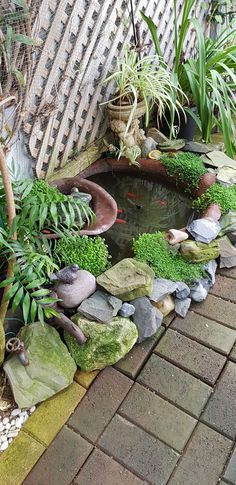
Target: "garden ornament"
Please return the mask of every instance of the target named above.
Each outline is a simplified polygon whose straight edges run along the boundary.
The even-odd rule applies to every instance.
[[[73,264],[70,266],[68,266],[56,273],[52,273],[50,276],[50,280],[55,283],[54,289],[57,295],[60,300],[59,305],[64,308],[75,308],[79,306],[81,302],[87,298],[95,292],[96,288],[96,280],[94,276],[89,272],[84,270],[80,270],[77,264]]]
[[[185,231],[173,229],[170,229],[167,234],[167,237],[169,244],[174,245],[188,239],[188,235]]]
[[[120,140],[120,141],[124,142],[126,147],[130,148],[134,145],[142,146],[141,145],[142,143],[145,139],[146,138],[143,130],[139,128],[139,120],[137,119],[133,120],[129,129],[127,133],[126,132],[126,128],[127,124],[123,121],[118,119],[114,119],[110,121],[110,126],[112,131],[117,134]]]
[[[11,353],[15,353],[17,354],[19,359],[23,366],[28,366],[29,364],[29,359],[26,351],[24,346],[24,342],[22,342],[19,338],[15,337],[13,337],[8,340],[6,344],[6,348],[7,352]]]
[[[88,340],[78,326],[73,323],[65,314],[64,316],[63,310],[58,304],[57,302],[54,303],[50,304],[49,306],[53,308],[58,315],[54,315],[48,322],[51,326],[58,326],[62,328],[72,335],[76,339],[78,344],[81,345],[83,344]],[[57,298],[57,296],[56,292],[51,292],[50,295],[51,298]]]

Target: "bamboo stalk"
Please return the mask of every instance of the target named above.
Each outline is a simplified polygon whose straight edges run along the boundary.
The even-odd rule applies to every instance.
[[[6,198],[7,212],[9,228],[11,228],[16,214],[13,190],[9,172],[8,167],[6,161],[6,154],[1,145],[0,148],[0,171],[2,176],[3,182]],[[9,301],[4,301],[4,298],[11,287],[11,285],[7,285],[4,289],[3,297],[0,306],[0,365],[3,363],[5,351],[5,338],[4,323],[8,307]],[[15,258],[8,260],[8,265],[6,278],[10,278],[13,276],[14,272]],[[16,240],[17,236],[15,232],[12,236],[12,240]]]

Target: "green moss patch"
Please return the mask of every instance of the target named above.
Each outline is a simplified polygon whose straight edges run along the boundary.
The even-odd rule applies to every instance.
[[[236,211],[236,184],[229,187],[225,187],[219,184],[220,183],[216,183],[210,187],[206,192],[196,199],[193,204],[193,208],[200,212],[206,210],[210,205],[214,203],[219,205],[223,214],[227,213],[230,210]]]
[[[191,263],[185,260],[179,253],[172,249],[165,239],[163,234],[160,231],[152,234],[144,233],[134,240],[133,247],[135,258],[140,261],[145,262],[152,268],[156,276],[174,281],[183,281],[189,284],[198,279],[204,276],[205,272],[202,264]]]
[[[162,163],[165,167],[169,176],[175,177],[177,184],[180,183],[185,185],[185,191],[191,194],[192,190],[195,190],[199,188],[200,179],[207,171],[205,167],[203,162],[198,155],[188,152],[182,152],[184,153],[170,154],[163,154],[160,159]]]

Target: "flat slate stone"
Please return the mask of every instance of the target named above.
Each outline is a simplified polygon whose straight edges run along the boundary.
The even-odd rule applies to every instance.
[[[91,455],[73,482],[73,485],[133,485],[144,485],[146,482],[143,481],[126,469],[112,458],[101,451],[95,448]]]
[[[168,330],[156,347],[155,352],[181,367],[211,385],[214,385],[226,361],[225,357],[206,347],[172,330]]]
[[[138,380],[141,383],[157,392],[161,396],[167,399],[190,413],[195,417],[199,417],[200,414],[213,390],[209,386],[191,375],[170,363],[154,354],[153,354],[148,361],[139,375]]]
[[[128,419],[132,420],[136,424],[163,441],[168,445],[180,452],[182,451],[191,434],[197,423],[196,420],[158,396],[153,392],[136,383],[131,390],[120,407],[119,412]]]
[[[228,302],[218,297],[209,294],[206,301],[200,303],[196,303],[192,304],[191,308],[194,312],[219,322],[231,328],[236,329],[236,306],[234,303]]]
[[[113,368],[111,367],[107,367],[98,376],[92,386],[87,392],[85,397],[74,413],[71,417],[68,423],[71,427],[83,436],[93,442],[95,442],[115,413],[132,385],[132,381]]]
[[[107,452],[125,466],[128,466],[133,472],[138,474],[142,478],[150,482],[154,485],[165,485],[176,464],[179,456],[176,452],[160,441],[135,425],[129,422],[119,415],[115,415],[114,417],[99,440],[99,445],[103,450]]]
[[[214,393],[208,403],[204,412],[202,419],[205,423],[209,424],[219,431],[233,439],[236,439],[236,414],[235,410],[236,396],[236,364],[232,362],[229,362],[226,367],[217,385]]]
[[[224,478],[230,481],[230,483],[236,484],[236,449],[235,449],[232,455],[224,473]]]
[[[210,293],[216,296],[218,296],[224,298],[233,302],[236,303],[236,282],[233,280],[229,278],[218,275],[215,285],[211,288]]]
[[[42,477],[44,477],[46,482],[51,485],[69,485],[78,471],[85,461],[93,449],[92,445],[85,440],[78,434],[77,434],[72,430],[65,426],[64,426],[53,442],[43,455],[26,479],[23,485],[42,485]]]
[[[156,334],[139,344],[136,344],[126,356],[115,364],[115,368],[129,377],[135,379],[146,360],[149,354],[162,336],[165,330],[164,327],[160,327],[157,331]]]
[[[196,429],[178,466],[177,467],[175,472],[168,484],[169,485],[216,485],[222,472],[230,452],[233,443],[229,440],[215,431],[202,424],[199,424]]]
[[[195,339],[201,343],[225,354],[229,354],[236,340],[236,331],[232,329],[226,327],[212,320],[206,318],[193,312],[189,312],[187,316],[184,320],[180,318],[176,318],[171,325],[171,328],[178,331],[191,338]]]

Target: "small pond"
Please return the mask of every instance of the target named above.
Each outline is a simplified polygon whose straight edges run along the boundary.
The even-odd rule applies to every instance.
[[[94,175],[88,178],[103,187],[117,202],[118,210],[117,221],[104,235],[111,254],[113,263],[132,255],[131,249],[132,243],[132,239],[142,233],[147,232],[152,233],[158,231],[165,231],[171,228],[179,229],[186,226],[192,215],[191,202],[187,197],[170,186],[164,185],[159,180],[153,180],[153,176],[142,178],[134,174],[108,172]]]

